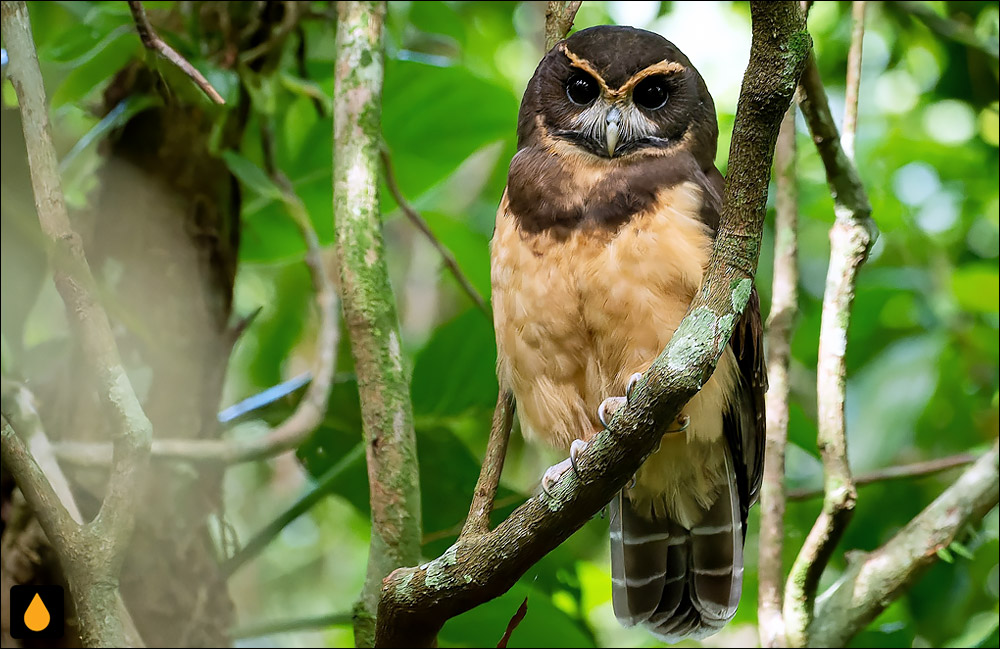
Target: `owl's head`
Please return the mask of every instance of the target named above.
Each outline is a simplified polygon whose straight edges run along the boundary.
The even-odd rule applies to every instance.
[[[625,26],[598,26],[582,30],[556,45],[541,61],[527,87],[521,105],[518,123],[518,149],[540,143],[554,153],[583,153],[617,163],[687,149],[704,167],[712,163],[716,153],[718,129],[714,103],[701,76],[682,52],[658,34]]]

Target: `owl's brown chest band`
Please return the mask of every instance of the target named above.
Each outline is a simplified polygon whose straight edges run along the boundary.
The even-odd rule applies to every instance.
[[[580,228],[597,228],[615,231],[634,216],[652,209],[661,191],[686,181],[693,181],[700,185],[707,185],[707,179],[690,156],[648,157],[636,164],[613,165],[592,163],[579,156],[558,156],[544,150],[530,147],[521,150],[511,163],[508,181],[508,196],[510,211],[522,231],[533,233],[548,231],[565,233]],[[714,229],[716,223],[708,223]]]

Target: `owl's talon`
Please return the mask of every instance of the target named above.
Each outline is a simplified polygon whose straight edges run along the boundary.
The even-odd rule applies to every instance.
[[[580,439],[576,439],[571,444],[569,454],[569,460],[574,471],[579,477],[581,474],[577,465],[576,460],[578,453],[587,448],[587,442]]]
[[[631,399],[632,392],[635,386],[642,377],[642,373],[637,372],[631,375],[628,381],[626,388],[626,398],[629,402]]]
[[[675,420],[679,423],[679,428],[673,429],[669,429],[665,432],[670,433],[675,433],[684,432],[689,427],[690,423],[690,417],[686,414],[682,414]]]
[[[598,418],[606,430],[607,430],[610,419],[618,409],[626,405],[627,405],[627,397],[609,397],[602,402],[598,408]],[[609,412],[608,408],[613,406],[613,409]]]
[[[541,482],[541,490],[550,498],[554,498],[551,489],[562,477],[568,471],[573,468],[572,459],[568,458],[548,468],[543,475]]]
[[[579,453],[586,448],[588,444],[584,440],[576,439],[571,444],[568,458],[548,468],[543,475],[541,482],[541,489],[548,497],[553,498],[551,489],[571,468],[579,477],[580,473],[576,463],[576,459]]]

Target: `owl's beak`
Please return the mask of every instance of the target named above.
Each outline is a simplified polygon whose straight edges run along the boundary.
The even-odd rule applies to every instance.
[[[608,112],[606,116],[606,143],[609,156],[613,157],[619,138],[619,121],[621,116],[621,112],[617,107],[613,107]]]

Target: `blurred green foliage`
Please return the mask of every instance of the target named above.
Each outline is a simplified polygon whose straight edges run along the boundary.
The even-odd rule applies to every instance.
[[[869,3],[856,160],[882,233],[860,277],[849,339],[848,427],[852,465],[857,472],[989,446],[998,430],[998,141],[998,61],[979,49],[941,38],[897,4]],[[483,2],[391,2],[387,19],[383,130],[402,192],[423,215],[481,293],[489,292],[488,242],[514,144],[519,97],[540,56],[545,3]],[[411,227],[382,188],[387,249],[413,381],[422,484],[426,557],[434,557],[451,543],[467,510],[496,397],[492,325],[466,298],[427,242]],[[241,248],[234,309],[240,314],[263,308],[232,356],[223,406],[307,369],[315,346],[316,320],[302,242],[274,193],[252,180],[265,165],[260,128],[251,127],[228,162],[244,184]],[[331,497],[284,529],[262,555],[236,573],[230,585],[241,623],[293,618],[349,610],[363,583],[368,542],[368,494],[364,464],[359,460],[332,485]],[[598,517],[529,572],[508,594],[449,622],[440,637],[442,647],[494,644],[525,596],[529,610],[509,646],[659,646],[648,634],[618,627],[611,612],[606,522]],[[93,194],[98,156],[96,107],[110,78],[131,59],[144,56],[124,1],[29,3],[61,156],[75,150],[66,190],[74,209],[85,210]],[[303,199],[324,244],[332,241],[331,150],[334,30],[329,20],[314,16],[301,22],[304,57],[297,61],[290,47],[272,69],[243,79],[250,85],[251,125],[268,124],[274,138],[274,160]],[[995,509],[987,519],[854,641],[853,646],[998,646],[998,517]],[[791,486],[819,485],[814,390],[819,323],[833,209],[821,164],[800,119],[799,151],[801,304],[793,348],[793,396],[788,473]],[[724,171],[737,93],[749,45],[749,11],[743,3],[584,2],[575,27],[617,22],[654,29],[678,44],[701,70],[716,100],[721,128],[718,166]],[[361,423],[349,349],[344,341],[329,415],[317,435],[298,452],[305,472],[290,458],[238,467],[227,474],[225,516],[244,540],[261,528],[360,440]],[[906,523],[953,478],[953,474],[864,487],[841,549],[873,549]],[[18,291],[15,282],[4,287],[3,368],[19,368],[67,336],[50,288]],[[850,27],[848,2],[815,3],[809,25],[836,116],[841,113]],[[238,87],[233,67],[203,56],[200,32],[180,2],[146,2],[155,25],[234,105]],[[508,513],[553,458],[513,439],[498,511]],[[753,514],[743,600],[735,621],[707,646],[756,643],[756,520]],[[932,2],[933,11],[968,26],[983,43],[997,43],[998,8],[995,2]],[[9,212],[24,208],[9,183],[23,183],[6,161],[19,154],[4,130],[4,277],[19,271],[21,238],[7,229]],[[250,639],[247,646],[352,645],[349,627],[337,627]],[[818,500],[789,504],[785,552],[789,564],[818,510]],[[764,310],[769,302],[772,236],[767,232],[758,280]],[[200,98],[197,90],[162,61],[157,64],[177,93]],[[245,420],[226,434],[253,435],[261,423]],[[824,582],[831,583],[845,564],[839,551]],[[290,406],[282,402],[262,416],[277,421]],[[17,104],[9,84],[3,85],[4,111]],[[327,3],[310,3],[317,15],[329,10]]]

